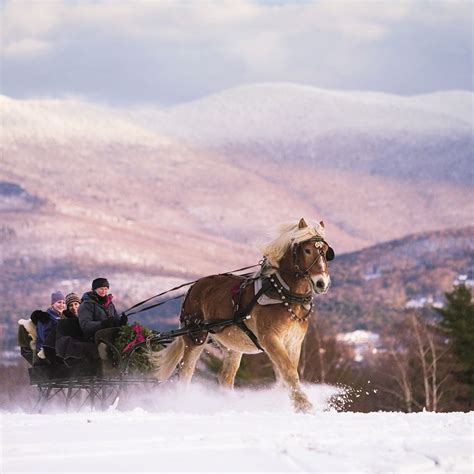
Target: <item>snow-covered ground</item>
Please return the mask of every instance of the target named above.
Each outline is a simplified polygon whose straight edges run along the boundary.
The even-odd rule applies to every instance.
[[[314,415],[294,414],[284,392],[277,389],[256,391],[237,391],[231,394],[221,393],[217,388],[195,385],[185,393],[172,386],[133,400],[122,410],[114,406],[104,412],[61,413],[57,411],[39,415],[2,412],[1,417],[1,472],[241,472],[337,472],[386,473],[437,472],[470,473],[473,467],[473,414],[456,413],[442,414],[425,413],[411,414],[381,412],[365,414],[336,411],[329,399],[336,391],[328,387],[308,387],[308,392],[316,408]],[[338,405],[344,402],[344,395],[339,394],[335,399]]]

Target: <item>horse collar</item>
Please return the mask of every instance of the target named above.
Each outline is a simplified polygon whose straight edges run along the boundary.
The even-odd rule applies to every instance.
[[[292,293],[289,287],[278,272],[274,274],[269,276],[270,284],[278,294],[279,297],[285,305],[288,305],[288,302],[293,302],[305,305],[312,303],[312,290],[304,294]]]
[[[270,284],[277,292],[283,304],[286,308],[292,321],[306,322],[312,312],[312,293],[310,292],[304,295],[291,293],[288,286],[278,272],[269,277]],[[309,303],[309,310],[307,307],[307,312],[305,316],[299,317],[289,303],[297,303],[304,307],[306,307]]]

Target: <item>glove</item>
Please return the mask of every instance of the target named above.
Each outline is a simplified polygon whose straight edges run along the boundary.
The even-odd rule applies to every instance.
[[[48,313],[44,312],[40,310],[36,310],[31,314],[30,318],[32,322],[36,325],[40,322],[47,324],[50,319]]]
[[[115,318],[111,317],[107,317],[101,324],[101,328],[104,329],[115,327],[117,322],[116,322]]]
[[[122,326],[127,325],[128,321],[128,317],[125,313],[122,313],[121,317],[120,315],[120,326]]]

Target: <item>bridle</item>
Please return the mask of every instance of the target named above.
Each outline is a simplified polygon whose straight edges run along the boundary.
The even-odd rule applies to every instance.
[[[307,279],[309,278],[309,273],[311,269],[321,257],[327,262],[333,260],[335,256],[334,250],[327,243],[322,237],[315,237],[300,243],[294,244],[292,253],[293,257],[293,265],[296,271],[296,276],[301,277]],[[302,244],[308,242],[314,242],[318,250],[318,254],[311,264],[303,270],[300,267],[298,263],[298,258],[297,254]],[[322,248],[325,243],[329,247],[326,253],[323,252]]]

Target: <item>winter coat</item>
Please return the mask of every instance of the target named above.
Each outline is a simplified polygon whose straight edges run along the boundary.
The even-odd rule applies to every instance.
[[[72,318],[76,318],[78,316],[67,308],[63,313],[63,317],[66,319]]]
[[[56,333],[56,354],[63,359],[66,363],[71,364],[77,361],[99,359],[99,356],[96,345],[92,342],[86,341],[82,332],[78,318],[74,317],[74,318],[65,319],[58,322]]]
[[[95,332],[104,327],[102,323],[108,318],[113,318],[118,321],[120,319],[112,301],[113,295],[108,295],[101,303],[101,299],[95,291],[91,291],[84,294],[78,311],[78,317],[80,325],[86,339],[88,340],[92,340]]]
[[[56,327],[58,322],[62,317],[51,308],[50,308],[43,314],[48,315],[38,320],[37,327],[37,334],[36,349],[38,352],[42,349],[45,343],[50,347],[54,348],[55,344],[55,335]]]

